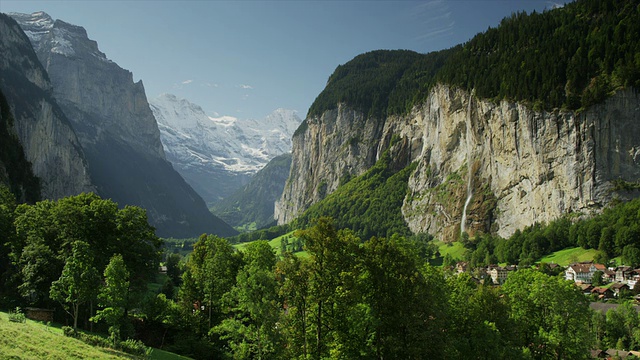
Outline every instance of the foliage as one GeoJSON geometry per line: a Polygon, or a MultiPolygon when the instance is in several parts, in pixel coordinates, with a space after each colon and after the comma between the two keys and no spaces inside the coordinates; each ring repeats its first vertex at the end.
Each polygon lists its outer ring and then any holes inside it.
{"type": "Polygon", "coordinates": [[[24,323],[26,322],[26,317],[21,308],[20,307],[16,307],[13,311],[9,312],[8,319],[13,322],[24,323]]]}
{"type": "Polygon", "coordinates": [[[372,117],[380,117],[386,114],[389,98],[397,83],[402,77],[405,71],[423,56],[409,50],[397,51],[379,50],[359,55],[348,63],[337,67],[333,74],[329,77],[325,90],[321,92],[309,109],[309,116],[320,116],[324,111],[336,108],[338,104],[345,102],[356,109],[372,117]]]}
{"type": "Polygon", "coordinates": [[[402,215],[401,208],[408,189],[407,180],[415,168],[415,164],[397,170],[392,161],[389,151],[385,151],[375,165],[364,174],[351,180],[328,196],[324,200],[313,205],[295,221],[294,227],[304,228],[310,224],[312,219],[326,216],[335,219],[337,228],[349,228],[358,236],[365,239],[374,236],[389,237],[393,234],[407,236],[411,234],[402,215]]]}
{"type": "Polygon", "coordinates": [[[121,254],[116,254],[111,259],[104,272],[104,279],[105,283],[99,293],[98,298],[102,307],[91,320],[95,322],[103,320],[109,325],[109,333],[114,345],[120,340],[123,327],[126,317],[126,311],[128,303],[129,285],[129,274],[121,254]]]}
{"type": "Polygon", "coordinates": [[[573,283],[560,278],[548,276],[542,273],[528,269],[524,269],[516,272],[508,277],[502,288],[510,308],[510,317],[517,325],[515,330],[518,343],[524,352],[537,359],[553,358],[562,359],[587,359],[592,345],[592,338],[589,331],[590,314],[589,309],[589,301],[573,283]]]}
{"type": "Polygon", "coordinates": [[[238,273],[235,284],[224,297],[223,301],[229,305],[227,312],[229,316],[221,321],[212,331],[221,334],[221,338],[228,342],[234,358],[239,359],[257,359],[272,358],[276,356],[282,347],[280,343],[277,328],[280,306],[277,295],[276,280],[273,272],[276,262],[274,250],[265,240],[249,244],[244,250],[243,255],[244,265],[238,273]]]}
{"type": "Polygon", "coordinates": [[[81,341],[86,344],[96,347],[111,348],[130,354],[146,358],[151,354],[152,348],[146,346],[141,341],[129,339],[122,341],[118,341],[114,343],[110,340],[98,335],[90,334],[74,330],[72,327],[64,326],[62,329],[65,336],[72,337],[81,341]]]}
{"type": "Polygon", "coordinates": [[[413,106],[423,103],[433,85],[440,83],[451,85],[470,91],[474,89],[477,96],[490,99],[509,99],[528,103],[537,109],[567,108],[574,110],[600,102],[620,88],[640,85],[640,9],[635,1],[595,0],[584,0],[570,3],[561,8],[539,13],[516,13],[502,21],[498,27],[479,34],[466,43],[450,49],[423,55],[408,51],[375,51],[359,55],[349,62],[336,68],[325,88],[310,107],[308,116],[319,116],[325,111],[336,108],[338,104],[345,103],[370,116],[380,118],[387,115],[408,113],[413,106]]]}
{"type": "Polygon", "coordinates": [[[127,206],[120,210],[112,200],[104,200],[93,194],[80,194],[55,201],[45,200],[32,205],[22,204],[17,207],[14,213],[15,234],[9,239],[9,257],[15,269],[20,293],[31,304],[39,306],[52,306],[50,295],[51,284],[60,279],[65,267],[69,276],[83,266],[74,259],[74,248],[82,241],[84,262],[89,263],[101,274],[113,255],[120,252],[132,277],[131,280],[133,295],[130,299],[134,304],[146,289],[146,283],[157,271],[161,241],[155,236],[153,227],[148,224],[145,210],[137,207],[127,206]]]}
{"type": "Polygon", "coordinates": [[[94,261],[89,250],[89,245],[85,242],[78,240],[73,245],[72,255],[67,259],[60,278],[51,284],[50,293],[51,298],[62,303],[70,305],[71,311],[67,310],[73,318],[74,324],[73,329],[77,329],[80,305],[92,299],[96,296],[100,279],[98,271],[94,266],[94,261]]]}
{"type": "Polygon", "coordinates": [[[42,324],[30,321],[24,324],[11,322],[1,319],[5,315],[0,312],[0,357],[4,359],[22,359],[26,360],[49,359],[128,359],[132,356],[117,351],[94,347],[73,338],[62,336],[59,330],[42,324]]]}
{"type": "Polygon", "coordinates": [[[231,237],[226,238],[230,243],[235,244],[244,243],[259,240],[270,240],[283,235],[292,231],[292,227],[288,224],[282,225],[276,225],[268,228],[246,233],[242,233],[238,235],[231,237]]]}

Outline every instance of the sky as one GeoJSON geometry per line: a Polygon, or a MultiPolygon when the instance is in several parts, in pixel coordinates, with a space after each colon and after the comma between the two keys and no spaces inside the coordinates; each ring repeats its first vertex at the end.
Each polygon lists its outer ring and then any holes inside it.
{"type": "Polygon", "coordinates": [[[380,49],[407,49],[422,53],[446,49],[469,40],[477,33],[498,25],[501,19],[517,11],[542,11],[564,4],[568,0],[457,0],[397,1],[371,0],[349,1],[329,0],[233,1],[211,0],[86,0],[58,1],[0,0],[0,13],[46,11],[53,18],[84,27],[91,39],[97,41],[99,49],[123,68],[131,71],[135,81],[142,80],[149,99],[164,93],[170,93],[199,105],[211,116],[227,116],[261,119],[277,108],[294,109],[303,118],[335,68],[362,53],[380,49]]]}

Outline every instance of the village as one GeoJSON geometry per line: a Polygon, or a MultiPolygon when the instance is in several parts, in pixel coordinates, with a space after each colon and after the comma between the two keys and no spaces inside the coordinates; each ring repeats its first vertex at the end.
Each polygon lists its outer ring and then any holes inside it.
{"type": "MultiPolygon", "coordinates": [[[[572,281],[588,296],[594,301],[607,301],[611,299],[627,300],[632,299],[640,304],[640,287],[634,290],[635,286],[640,282],[640,268],[623,265],[615,267],[607,267],[603,264],[599,264],[591,262],[578,262],[570,264],[566,268],[554,263],[543,263],[536,266],[543,271],[552,275],[558,275],[563,273],[566,280],[572,281]]],[[[470,273],[474,279],[479,283],[494,285],[502,285],[510,274],[518,270],[518,265],[508,265],[504,266],[494,265],[471,269],[467,262],[457,262],[455,268],[450,269],[457,274],[464,273],[470,273]]]]}

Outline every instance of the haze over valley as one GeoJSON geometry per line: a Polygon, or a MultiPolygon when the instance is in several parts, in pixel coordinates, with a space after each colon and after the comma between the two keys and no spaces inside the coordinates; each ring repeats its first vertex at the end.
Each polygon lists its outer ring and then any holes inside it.
{"type": "Polygon", "coordinates": [[[7,0],[0,4],[0,340],[0,353],[13,357],[61,357],[53,348],[81,358],[87,343],[105,357],[127,357],[217,359],[574,359],[639,357],[640,265],[640,0],[513,1],[177,2],[28,2],[7,0]],[[36,334],[39,351],[20,335],[36,334]],[[46,333],[25,318],[47,323],[46,333]]]}

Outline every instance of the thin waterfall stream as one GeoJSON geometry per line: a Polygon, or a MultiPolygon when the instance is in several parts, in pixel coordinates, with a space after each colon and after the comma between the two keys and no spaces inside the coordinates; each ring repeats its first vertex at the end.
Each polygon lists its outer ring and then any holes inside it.
{"type": "Polygon", "coordinates": [[[467,191],[467,197],[464,205],[463,210],[460,228],[461,234],[466,231],[467,211],[468,205],[470,204],[473,194],[473,187],[472,180],[473,176],[472,170],[473,148],[472,134],[471,121],[471,104],[473,92],[472,90],[469,97],[467,113],[466,135],[467,157],[467,168],[468,172],[467,191]]]}

